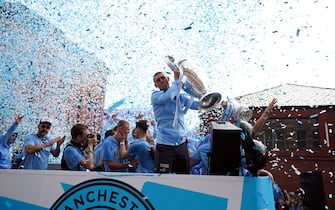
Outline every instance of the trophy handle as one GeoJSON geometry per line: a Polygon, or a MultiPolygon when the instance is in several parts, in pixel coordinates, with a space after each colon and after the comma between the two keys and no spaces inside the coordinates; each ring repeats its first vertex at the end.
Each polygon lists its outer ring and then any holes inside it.
{"type": "Polygon", "coordinates": [[[169,68],[173,71],[175,71],[178,67],[174,62],[174,58],[171,56],[166,56],[165,59],[164,59],[169,68]]]}

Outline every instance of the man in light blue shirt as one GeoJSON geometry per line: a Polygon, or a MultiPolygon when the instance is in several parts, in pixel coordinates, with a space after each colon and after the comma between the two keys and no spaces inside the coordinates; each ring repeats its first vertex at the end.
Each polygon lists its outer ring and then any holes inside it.
{"type": "Polygon", "coordinates": [[[147,131],[149,126],[147,120],[138,120],[140,121],[136,122],[136,126],[133,132],[133,137],[134,141],[133,142],[128,149],[127,151],[126,148],[126,144],[124,143],[120,144],[120,149],[121,157],[124,158],[130,158],[134,159],[138,162],[138,166],[135,171],[138,173],[153,173],[154,171],[154,165],[153,152],[146,138],[147,136],[147,131]]]}
{"type": "MultiPolygon", "coordinates": [[[[208,156],[211,151],[211,146],[210,142],[208,142],[206,143],[201,145],[196,151],[191,154],[190,158],[191,166],[194,166],[200,163],[201,163],[202,168],[201,169],[201,174],[204,175],[209,175],[209,160],[208,156]]],[[[208,135],[210,135],[209,133],[208,135]]]]}
{"type": "Polygon", "coordinates": [[[197,110],[199,105],[199,101],[194,101],[192,96],[180,92],[183,85],[186,81],[184,77],[179,78],[180,74],[179,70],[177,67],[174,71],[174,81],[170,88],[169,78],[165,72],[157,72],[153,77],[154,84],[159,90],[152,93],[151,98],[151,103],[153,107],[154,116],[157,123],[157,133],[155,159],[155,173],[172,173],[189,174],[190,168],[188,150],[186,139],[187,133],[187,129],[184,121],[184,117],[188,109],[192,109],[197,110]]]}
{"type": "MultiPolygon", "coordinates": [[[[103,141],[101,140],[99,144],[95,146],[94,151],[94,163],[95,171],[105,171],[104,168],[102,158],[103,160],[103,141]]],[[[107,139],[110,136],[112,136],[116,133],[115,132],[114,130],[107,130],[103,139],[107,139]]]]}
{"type": "Polygon", "coordinates": [[[59,136],[53,139],[47,135],[50,129],[52,124],[50,118],[42,118],[38,126],[38,132],[35,134],[29,134],[25,139],[24,146],[24,150],[26,155],[24,161],[24,169],[46,170],[48,166],[48,160],[51,153],[54,157],[58,157],[60,152],[60,145],[65,141],[65,136],[59,136]]]}
{"type": "Polygon", "coordinates": [[[93,134],[90,134],[87,126],[82,124],[75,124],[71,129],[71,140],[65,148],[63,154],[62,161],[61,165],[63,170],[81,171],[92,170],[94,169],[94,147],[97,141],[97,136],[93,134]],[[84,149],[87,149],[85,154],[84,149]]]}
{"type": "Polygon", "coordinates": [[[126,144],[127,149],[128,147],[127,137],[130,131],[130,123],[124,120],[120,120],[117,125],[116,127],[116,131],[115,135],[107,137],[104,141],[102,146],[103,148],[102,157],[103,155],[102,161],[103,159],[104,168],[106,172],[128,172],[128,168],[135,166],[137,166],[137,162],[135,161],[129,161],[126,159],[121,157],[120,150],[120,144],[126,144]]]}
{"type": "Polygon", "coordinates": [[[120,154],[119,145],[119,141],[112,136],[108,136],[104,141],[102,146],[103,148],[103,153],[102,151],[103,157],[103,161],[104,167],[106,172],[128,172],[128,160],[120,158],[120,154]],[[107,163],[109,162],[110,164],[107,163]]]}
{"type": "Polygon", "coordinates": [[[17,137],[18,133],[14,133],[19,123],[21,123],[23,116],[18,116],[13,124],[7,131],[5,134],[0,136],[0,169],[10,169],[12,164],[11,165],[12,159],[12,153],[11,155],[12,150],[12,146],[14,143],[17,137]]]}

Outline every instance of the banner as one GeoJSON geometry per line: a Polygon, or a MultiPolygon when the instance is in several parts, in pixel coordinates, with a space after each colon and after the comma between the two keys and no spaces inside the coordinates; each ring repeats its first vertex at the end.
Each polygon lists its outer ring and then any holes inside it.
{"type": "Polygon", "coordinates": [[[31,210],[54,209],[143,209],[152,210],[150,209],[164,210],[185,210],[189,209],[194,210],[234,210],[238,209],[245,210],[264,209],[274,210],[274,204],[271,180],[267,177],[210,176],[163,174],[109,173],[111,172],[90,172],[54,171],[48,170],[44,171],[30,170],[0,170],[0,203],[1,209],[20,209],[31,210]]]}

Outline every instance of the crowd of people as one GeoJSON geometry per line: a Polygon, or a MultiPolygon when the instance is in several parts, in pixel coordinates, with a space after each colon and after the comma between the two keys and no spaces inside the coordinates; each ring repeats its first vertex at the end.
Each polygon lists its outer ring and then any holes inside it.
{"type": "MultiPolygon", "coordinates": [[[[184,119],[186,114],[189,110],[199,110],[199,100],[181,91],[186,79],[177,68],[173,70],[174,81],[170,82],[170,77],[164,72],[157,72],[153,77],[154,86],[159,90],[152,92],[151,101],[155,119],[146,120],[143,113],[138,114],[134,127],[125,119],[118,119],[117,113],[112,114],[100,134],[90,132],[88,126],[78,123],[71,128],[71,140],[63,146],[66,136],[51,138],[48,134],[53,124],[51,119],[44,117],[40,120],[37,126],[37,132],[25,136],[22,152],[16,160],[12,160],[11,148],[17,136],[15,130],[24,117],[19,115],[13,124],[4,135],[0,137],[0,169],[21,168],[25,169],[44,170],[48,169],[48,160],[50,155],[57,157],[61,154],[61,170],[84,171],[126,172],[143,173],[165,173],[211,175],[210,170],[208,156],[211,150],[211,124],[216,121],[230,121],[241,128],[241,163],[238,167],[238,173],[233,175],[246,176],[268,175],[273,180],[271,173],[264,171],[265,161],[258,167],[251,168],[247,165],[258,165],[259,155],[256,160],[250,151],[266,156],[266,147],[259,141],[255,140],[259,131],[264,125],[270,112],[276,104],[277,100],[273,99],[261,116],[254,125],[238,117],[232,108],[229,100],[221,102],[217,109],[224,110],[221,114],[206,120],[207,132],[202,139],[193,139],[187,136],[187,126],[184,119]],[[250,152],[251,156],[245,154],[250,152]]],[[[285,195],[273,181],[275,199],[280,201],[285,195]],[[280,199],[276,199],[280,190],[280,199]]]]}

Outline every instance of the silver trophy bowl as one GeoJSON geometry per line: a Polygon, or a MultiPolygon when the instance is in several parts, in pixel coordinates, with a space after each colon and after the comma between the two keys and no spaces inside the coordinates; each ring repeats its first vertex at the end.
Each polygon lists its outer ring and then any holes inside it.
{"type": "Polygon", "coordinates": [[[199,63],[194,60],[188,59],[184,59],[178,62],[178,64],[176,65],[172,56],[167,56],[165,61],[172,71],[178,68],[182,74],[186,76],[187,80],[183,86],[183,90],[190,95],[194,97],[199,99],[199,110],[204,112],[209,111],[215,108],[221,101],[221,94],[216,92],[209,92],[207,89],[207,77],[203,69],[199,63]]]}

